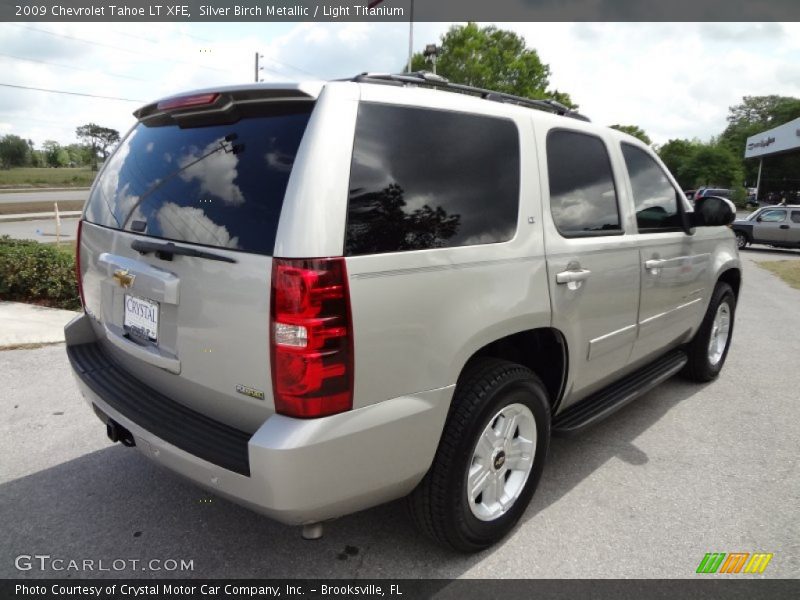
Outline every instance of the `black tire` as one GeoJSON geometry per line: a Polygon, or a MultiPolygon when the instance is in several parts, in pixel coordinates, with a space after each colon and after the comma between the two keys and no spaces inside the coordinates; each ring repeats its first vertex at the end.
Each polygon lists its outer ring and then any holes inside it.
{"type": "Polygon", "coordinates": [[[697,382],[708,382],[716,378],[724,365],[733,335],[735,318],[736,298],[729,284],[722,282],[718,282],[701,325],[691,342],[687,346],[688,361],[683,373],[690,379],[697,382]],[[709,358],[709,346],[713,329],[714,320],[721,303],[727,303],[730,311],[730,325],[726,344],[721,357],[717,363],[713,364],[709,358]]]}
{"type": "Polygon", "coordinates": [[[736,231],[735,234],[738,250],[744,250],[749,243],[748,237],[745,233],[740,231],[736,231]]]}
{"type": "Polygon", "coordinates": [[[528,369],[518,364],[494,358],[479,358],[468,365],[457,384],[447,421],[432,465],[425,477],[409,497],[409,507],[414,522],[421,531],[440,544],[462,552],[477,552],[490,546],[502,538],[515,526],[527,507],[542,474],[550,437],[550,405],[547,392],[540,379],[528,369]],[[536,441],[531,470],[517,498],[502,515],[491,521],[480,521],[472,512],[466,490],[468,473],[477,441],[494,416],[504,407],[516,403],[524,404],[533,414],[536,430],[536,441]]]}

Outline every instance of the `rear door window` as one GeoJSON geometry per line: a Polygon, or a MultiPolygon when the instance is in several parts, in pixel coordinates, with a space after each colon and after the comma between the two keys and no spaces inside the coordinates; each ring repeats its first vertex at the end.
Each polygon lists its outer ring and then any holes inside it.
{"type": "Polygon", "coordinates": [[[110,159],[93,190],[86,209],[86,219],[92,223],[174,241],[266,254],[272,254],[283,200],[297,150],[305,130],[312,108],[310,104],[301,108],[296,105],[270,109],[269,115],[244,118],[235,123],[181,129],[178,125],[148,126],[140,123],[133,129],[110,159]]]}
{"type": "Polygon", "coordinates": [[[359,108],[351,168],[345,249],[347,256],[504,242],[513,238],[516,230],[519,204],[520,164],[519,136],[516,125],[510,120],[466,113],[363,102],[359,108]]]}
{"type": "Polygon", "coordinates": [[[550,196],[550,207],[553,220],[560,234],[565,237],[608,235],[622,234],[616,191],[611,164],[605,143],[599,137],[575,131],[556,129],[549,132],[546,142],[550,196]]]}
{"type": "Polygon", "coordinates": [[[761,222],[781,222],[785,221],[786,217],[786,211],[778,209],[779,210],[768,210],[761,213],[758,217],[761,222]]]}

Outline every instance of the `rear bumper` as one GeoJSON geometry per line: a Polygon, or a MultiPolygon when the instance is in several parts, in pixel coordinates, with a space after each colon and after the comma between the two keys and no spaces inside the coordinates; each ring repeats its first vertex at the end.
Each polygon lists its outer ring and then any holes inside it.
{"type": "Polygon", "coordinates": [[[132,378],[106,358],[92,334],[86,315],[80,315],[66,327],[67,350],[79,388],[87,401],[132,433],[138,449],[148,458],[216,493],[287,524],[311,523],[355,512],[405,495],[413,489],[426,472],[435,454],[453,391],[453,386],[388,400],[353,411],[318,419],[304,420],[273,415],[252,435],[240,432],[179,405],[132,378]]]}

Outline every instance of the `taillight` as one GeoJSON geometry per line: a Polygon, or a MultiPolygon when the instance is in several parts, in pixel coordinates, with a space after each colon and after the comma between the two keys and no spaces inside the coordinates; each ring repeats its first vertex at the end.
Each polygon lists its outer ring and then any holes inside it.
{"type": "Polygon", "coordinates": [[[75,258],[75,270],[78,290],[81,306],[85,308],[85,304],[82,281],[81,260],[81,237],[83,220],[81,219],[78,224],[76,239],[75,258]]]}
{"type": "Polygon", "coordinates": [[[344,258],[308,259],[282,259],[274,258],[272,272],[270,338],[273,393],[276,412],[288,416],[305,418],[325,416],[352,409],[353,381],[353,365],[352,330],[349,292],[344,258]]]}

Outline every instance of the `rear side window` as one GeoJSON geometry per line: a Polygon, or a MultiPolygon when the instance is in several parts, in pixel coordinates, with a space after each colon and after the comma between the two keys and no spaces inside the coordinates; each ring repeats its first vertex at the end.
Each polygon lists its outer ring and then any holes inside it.
{"type": "Polygon", "coordinates": [[[759,219],[763,222],[781,222],[785,221],[786,217],[786,210],[769,210],[765,211],[759,215],[759,219]]]}
{"type": "Polygon", "coordinates": [[[518,214],[520,171],[520,153],[517,127],[511,120],[455,112],[369,103],[362,103],[359,108],[351,168],[345,249],[346,255],[357,255],[495,243],[510,240],[515,234],[518,214]]]}
{"type": "Polygon", "coordinates": [[[272,254],[283,200],[296,153],[310,116],[311,106],[299,108],[295,106],[271,109],[270,115],[244,118],[233,124],[186,128],[171,125],[150,127],[140,124],[134,128],[109,160],[89,199],[86,215],[88,221],[101,225],[170,240],[264,254],[272,254]]]}
{"type": "Polygon", "coordinates": [[[654,232],[664,230],[673,230],[682,228],[681,216],[679,212],[677,192],[670,182],[662,168],[643,150],[634,146],[622,143],[622,151],[631,183],[638,227],[641,232],[654,232]]]}
{"type": "Polygon", "coordinates": [[[791,218],[792,222],[796,223],[800,223],[800,211],[793,211],[791,214],[791,218]]]}
{"type": "Polygon", "coordinates": [[[609,156],[604,142],[599,137],[575,131],[555,129],[549,132],[547,139],[547,154],[551,212],[553,220],[560,234],[566,237],[621,234],[621,230],[616,190],[609,156]]]}

